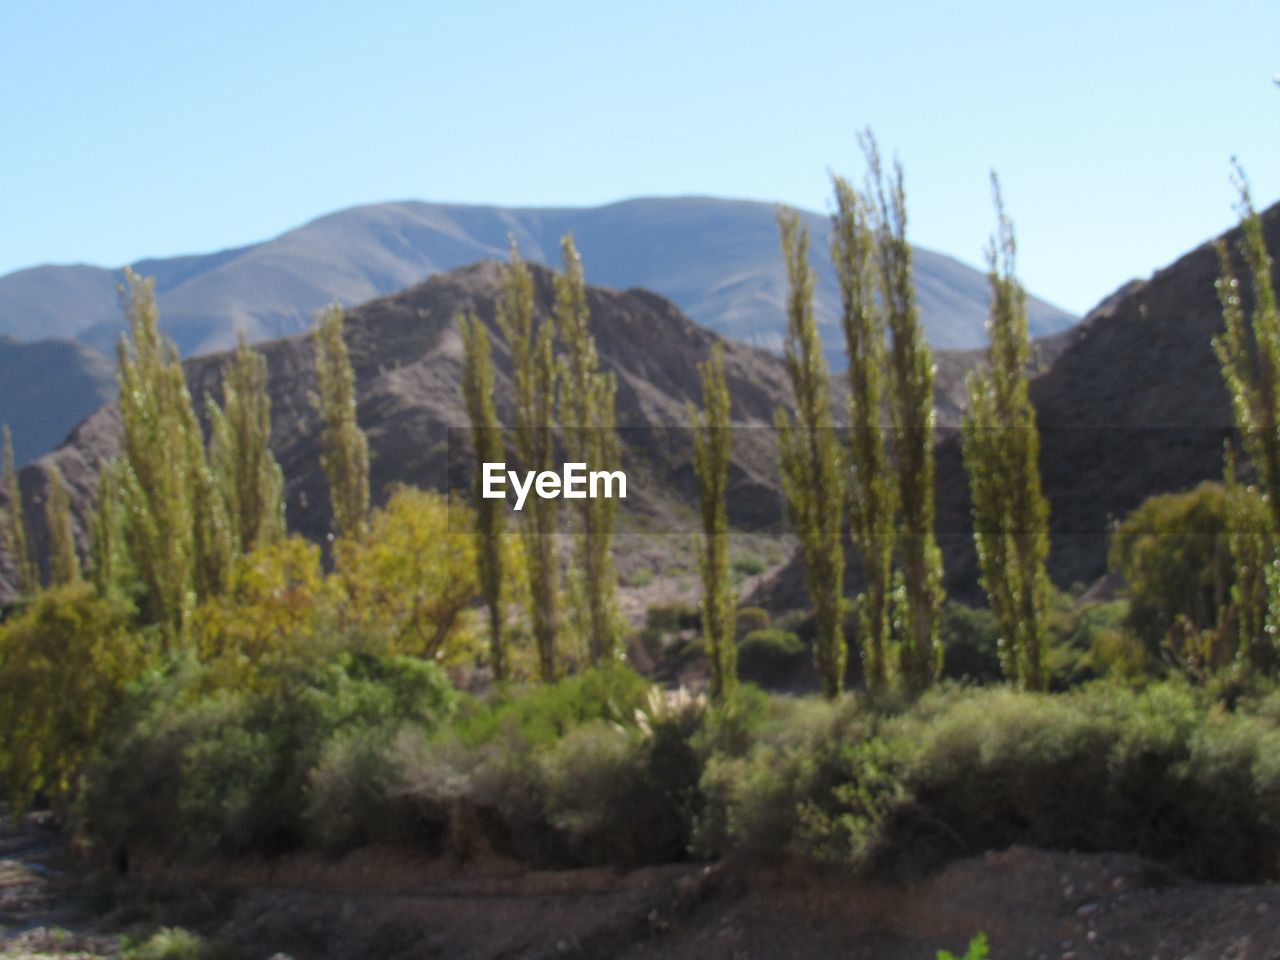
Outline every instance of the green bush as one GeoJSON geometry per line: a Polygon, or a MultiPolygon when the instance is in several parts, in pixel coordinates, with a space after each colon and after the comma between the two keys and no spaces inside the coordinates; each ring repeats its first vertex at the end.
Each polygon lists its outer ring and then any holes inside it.
{"type": "Polygon", "coordinates": [[[743,607],[736,610],[735,627],[735,639],[739,642],[752,632],[770,627],[771,623],[771,617],[767,611],[759,607],[743,607]]]}
{"type": "Polygon", "coordinates": [[[694,746],[704,717],[696,702],[679,709],[656,706],[651,688],[626,668],[605,668],[463,709],[458,726],[430,738],[403,735],[393,750],[399,794],[418,821],[419,834],[439,836],[441,847],[464,857],[483,849],[545,866],[666,862],[686,855],[696,807],[701,758],[694,746]]]}
{"type": "Polygon", "coordinates": [[[1109,684],[1094,684],[1058,695],[1020,693],[1006,688],[940,688],[897,715],[871,714],[851,699],[820,712],[806,706],[789,710],[788,727],[780,731],[770,719],[757,723],[750,747],[742,755],[712,754],[701,781],[703,807],[693,836],[703,855],[743,854],[764,859],[795,856],[869,869],[916,869],[953,857],[1015,844],[1086,850],[1130,850],[1164,860],[1198,875],[1238,881],[1276,876],[1280,856],[1280,732],[1271,717],[1256,713],[1222,711],[1185,686],[1165,683],[1134,692],[1109,684]]]}
{"type": "Polygon", "coordinates": [[[787,676],[807,659],[807,650],[803,642],[793,633],[773,628],[753,630],[742,639],[738,651],[738,673],[742,680],[766,686],[785,680],[787,676]]]}
{"type": "Polygon", "coordinates": [[[121,960],[227,960],[234,955],[230,948],[221,944],[210,943],[197,935],[181,928],[163,928],[136,945],[124,940],[118,956],[121,960]]]}
{"type": "Polygon", "coordinates": [[[109,848],[136,843],[174,844],[191,852],[252,849],[275,850],[297,845],[307,836],[307,793],[311,774],[340,749],[330,742],[363,737],[371,744],[388,738],[406,723],[432,727],[450,714],[456,697],[444,672],[433,662],[406,657],[379,657],[345,654],[327,665],[311,668],[286,683],[262,691],[201,693],[202,669],[189,662],[178,662],[139,685],[113,723],[115,729],[90,767],[87,788],[79,800],[80,826],[86,837],[109,848]]]}
{"type": "Polygon", "coordinates": [[[503,732],[514,732],[530,746],[545,745],[558,739],[574,728],[594,720],[632,722],[637,711],[644,703],[651,685],[635,671],[623,665],[610,665],[587,670],[554,683],[518,688],[494,689],[484,698],[463,700],[450,730],[464,744],[472,746],[488,741],[503,732]]]}

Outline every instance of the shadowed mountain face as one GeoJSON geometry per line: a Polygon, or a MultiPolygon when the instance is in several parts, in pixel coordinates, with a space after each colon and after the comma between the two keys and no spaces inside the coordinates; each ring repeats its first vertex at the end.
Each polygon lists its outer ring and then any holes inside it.
{"type": "MultiPolygon", "coordinates": [[[[1041,435],[1040,471],[1050,507],[1050,576],[1059,587],[1090,583],[1105,572],[1109,528],[1153,494],[1188,489],[1203,481],[1222,478],[1224,441],[1233,434],[1232,411],[1211,341],[1224,327],[1215,286],[1219,264],[1211,243],[1205,243],[1146,281],[1127,284],[1092,310],[1079,325],[1052,338],[1053,364],[1030,384],[1041,435]]],[[[946,427],[939,434],[936,475],[938,539],[943,552],[948,593],[970,602],[986,602],[978,586],[978,564],[973,546],[969,496],[956,430],[946,427]]],[[[761,601],[781,608],[805,604],[800,568],[794,563],[771,584],[761,601]]],[[[1279,203],[1261,215],[1269,251],[1280,251],[1280,207],[1279,203]]],[[[858,591],[861,575],[855,558],[850,559],[847,589],[858,591]]],[[[1237,257],[1236,273],[1241,277],[1246,309],[1251,309],[1248,275],[1237,257]]],[[[1233,250],[1239,242],[1238,229],[1224,235],[1233,250]]],[[[944,411],[947,397],[940,388],[939,409],[944,411]]],[[[940,371],[957,358],[941,358],[940,371]]],[[[1273,282],[1280,283],[1280,270],[1274,269],[1273,282]]]]}
{"type": "MultiPolygon", "coordinates": [[[[1092,312],[1081,325],[1040,344],[1039,370],[1030,390],[1042,432],[1041,470],[1051,507],[1051,575],[1060,586],[1089,581],[1103,573],[1108,525],[1154,493],[1183,489],[1221,474],[1222,441],[1230,432],[1231,412],[1210,342],[1223,325],[1214,287],[1218,265],[1207,243],[1144,282],[1127,285],[1092,312]]],[[[450,320],[457,311],[473,309],[492,326],[498,267],[491,262],[458,270],[349,312],[347,338],[357,375],[359,415],[372,449],[372,489],[380,493],[396,481],[439,487],[447,475],[448,428],[466,426],[460,388],[462,344],[450,320]]],[[[656,427],[684,428],[686,403],[700,399],[696,365],[721,338],[687,320],[672,303],[645,291],[620,292],[592,287],[588,297],[602,365],[618,377],[618,421],[622,430],[624,464],[663,482],[646,484],[647,509],[656,517],[677,515],[694,502],[693,478],[685,457],[662,443],[656,427]]],[[[725,355],[735,420],[763,429],[737,432],[729,493],[731,521],[740,526],[770,528],[780,517],[776,458],[767,424],[775,407],[790,403],[781,361],[766,351],[729,341],[725,355]]],[[[317,538],[328,528],[327,494],[318,463],[319,421],[307,398],[313,383],[311,344],[303,336],[261,345],[268,360],[273,406],[273,445],[286,473],[290,527],[317,538]]],[[[976,354],[939,355],[938,528],[952,594],[976,599],[977,571],[970,532],[968,495],[954,425],[961,378],[976,354]]],[[[97,465],[116,451],[120,425],[110,405],[82,424],[59,450],[21,472],[36,548],[43,550],[44,533],[37,506],[45,486],[44,463],[55,460],[66,475],[79,517],[88,509],[97,465]]],[[[509,357],[495,336],[495,393],[500,419],[512,420],[509,357]]],[[[215,392],[223,355],[187,361],[194,396],[215,392]]],[[[776,606],[804,604],[797,567],[776,580],[767,601],[776,606]]],[[[535,268],[538,312],[545,316],[552,302],[551,273],[535,268]]],[[[1269,249],[1280,249],[1279,204],[1263,215],[1269,249]]],[[[10,572],[7,558],[0,558],[0,601],[7,595],[10,572]]],[[[837,376],[832,407],[840,420],[845,403],[837,376]]],[[[857,588],[857,558],[850,558],[850,591],[857,588]]]]}
{"type": "Polygon", "coordinates": [[[0,423],[8,423],[12,433],[16,462],[20,464],[30,461],[54,447],[65,438],[71,427],[115,396],[114,361],[91,347],[69,340],[45,340],[22,342],[0,335],[0,423]]]}
{"type": "MultiPolygon", "coordinates": [[[[559,237],[572,230],[591,283],[618,289],[643,287],[669,298],[696,322],[723,335],[774,349],[781,343],[785,282],[772,204],[704,198],[636,199],[596,208],[524,209],[403,202],[357,207],[328,215],[266,242],[206,255],[142,261],[134,265],[139,274],[154,276],[165,329],[186,356],[229,347],[240,328],[255,342],[308,330],[315,310],[335,300],[352,306],[408,287],[433,274],[485,259],[505,259],[510,234],[529,261],[559,265],[559,237]]],[[[38,267],[0,277],[0,332],[22,339],[60,335],[110,350],[122,325],[115,289],[120,271],[79,265],[38,267]]],[[[985,275],[951,258],[917,248],[915,266],[918,301],[926,334],[935,348],[973,348],[984,344],[988,294],[985,275]]],[[[818,272],[816,309],[833,366],[843,366],[837,317],[838,292],[828,256],[829,218],[808,212],[802,216],[812,238],[812,259],[818,272]]],[[[1034,298],[1030,305],[1031,330],[1036,337],[1063,330],[1076,318],[1034,298]]],[[[975,234],[975,252],[983,238],[975,234]]]]}
{"type": "MultiPolygon", "coordinates": [[[[766,351],[722,339],[686,319],[672,303],[646,291],[619,292],[592,287],[587,295],[601,366],[617,375],[617,417],[623,444],[623,464],[634,479],[628,490],[628,509],[668,529],[687,529],[697,490],[687,457],[687,404],[701,402],[697,363],[708,358],[713,344],[724,342],[726,371],[736,419],[747,427],[737,435],[729,489],[732,522],[753,528],[780,523],[781,513],[770,419],[788,395],[782,361],[766,351]]],[[[492,261],[442,275],[396,295],[368,303],[348,313],[345,333],[356,377],[359,419],[371,442],[371,491],[383,500],[390,485],[399,482],[440,489],[448,482],[450,429],[468,427],[461,388],[462,342],[451,320],[460,311],[473,310],[489,324],[493,342],[496,406],[503,423],[514,421],[509,356],[493,323],[499,268],[492,261]]],[[[289,527],[317,540],[329,531],[329,495],[319,463],[320,420],[308,397],[315,387],[312,343],[303,335],[260,345],[267,360],[272,404],[273,447],[285,473],[289,527]]],[[[99,466],[119,450],[120,424],[114,405],[108,405],[77,427],[62,447],[19,472],[34,550],[43,558],[46,538],[41,507],[48,463],[57,463],[70,489],[81,540],[99,466]]],[[[220,398],[219,375],[227,353],[186,361],[188,381],[198,406],[206,393],[220,398]]],[[[545,318],[553,302],[552,273],[534,266],[537,313],[545,318]]],[[[0,557],[0,603],[11,595],[12,568],[7,557],[0,557]]]]}

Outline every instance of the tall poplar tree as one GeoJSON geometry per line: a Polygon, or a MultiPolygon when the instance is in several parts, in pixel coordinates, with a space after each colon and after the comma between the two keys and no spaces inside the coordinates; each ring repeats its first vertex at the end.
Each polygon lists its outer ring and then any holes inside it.
{"type": "Polygon", "coordinates": [[[270,545],[283,537],[285,532],[282,472],[270,449],[270,398],[267,387],[266,357],[249,347],[241,332],[236,352],[223,369],[222,384],[223,402],[220,407],[211,397],[206,400],[211,431],[209,457],[214,479],[227,512],[235,554],[246,554],[258,547],[270,545]]]}
{"type": "Polygon", "coordinates": [[[125,537],[121,482],[122,462],[113,460],[101,466],[98,476],[95,504],[89,521],[91,581],[98,596],[112,603],[126,603],[131,601],[136,574],[129,554],[125,537]]]}
{"type": "Polygon", "coordinates": [[[986,366],[972,370],[967,379],[968,404],[962,419],[963,456],[970,487],[975,543],[981,569],[981,580],[1001,632],[1001,659],[1005,674],[1026,689],[1043,690],[1047,682],[1046,635],[1049,586],[1046,565],[1049,550],[1048,504],[1042,492],[1038,463],[1039,441],[1035,412],[1028,394],[1027,370],[1030,359],[1025,292],[1015,273],[1016,246],[1012,225],[1005,212],[998,181],[993,172],[992,185],[998,228],[988,247],[987,258],[991,301],[988,325],[989,346],[986,366]]]}
{"type": "Polygon", "coordinates": [[[843,327],[848,361],[850,440],[847,492],[851,537],[860,559],[867,586],[857,602],[864,676],[868,693],[874,697],[886,693],[891,679],[893,522],[896,509],[890,467],[881,421],[886,328],[884,315],[876,302],[873,257],[876,243],[869,223],[866,202],[842,177],[834,177],[837,210],[833,217],[831,254],[841,293],[843,327]]]}
{"type": "Polygon", "coordinates": [[[0,469],[0,484],[7,501],[7,506],[0,518],[0,542],[9,556],[15,570],[17,592],[23,595],[32,595],[39,591],[40,584],[35,565],[30,558],[23,504],[15,462],[10,431],[6,423],[2,429],[2,465],[0,469]]]}
{"type": "Polygon", "coordinates": [[[329,484],[334,530],[338,536],[358,536],[367,531],[370,496],[369,490],[367,438],[359,426],[357,418],[354,374],[343,335],[344,316],[341,306],[334,303],[319,313],[313,334],[317,389],[311,398],[323,418],[321,464],[329,484]]]}
{"type": "Polygon", "coordinates": [[[711,695],[718,703],[729,699],[736,685],[735,597],[729,577],[727,508],[726,493],[731,444],[730,423],[730,398],[725,379],[723,351],[719,343],[713,347],[710,359],[698,365],[703,391],[703,409],[701,413],[690,403],[689,410],[694,448],[693,462],[698,484],[703,533],[700,552],[701,577],[703,586],[702,625],[711,667],[711,695]]]}
{"type": "Polygon", "coordinates": [[[938,636],[938,616],[943,601],[941,557],[934,534],[934,508],[933,390],[934,368],[915,305],[910,247],[906,239],[906,208],[901,164],[895,164],[892,180],[886,180],[875,139],[868,133],[861,138],[870,173],[873,228],[876,238],[879,291],[891,337],[888,404],[893,432],[898,506],[900,517],[897,545],[901,583],[895,616],[901,636],[901,672],[908,689],[919,692],[933,682],[941,669],[942,651],[938,636]]]}
{"type": "MultiPolygon", "coordinates": [[[[1230,247],[1221,238],[1215,243],[1220,269],[1217,289],[1224,317],[1224,331],[1212,341],[1233,407],[1234,419],[1243,451],[1252,463],[1271,513],[1270,539],[1280,538],[1280,316],[1272,281],[1272,263],[1246,178],[1237,166],[1236,181],[1240,196],[1241,240],[1238,248],[1251,279],[1252,313],[1247,323],[1230,247]]],[[[1237,584],[1244,588],[1237,595],[1236,602],[1253,606],[1238,612],[1238,647],[1244,663],[1263,670],[1274,664],[1277,623],[1268,603],[1265,610],[1256,609],[1280,587],[1274,566],[1262,560],[1271,552],[1263,532],[1233,529],[1230,542],[1237,571],[1237,584]],[[1257,567],[1265,567],[1266,587],[1257,584],[1257,567]]],[[[1234,484],[1234,457],[1227,466],[1234,484]]]]}
{"type": "MultiPolygon", "coordinates": [[[[555,325],[551,316],[535,326],[533,280],[512,241],[509,263],[502,268],[501,291],[496,312],[497,322],[511,355],[515,393],[515,448],[522,470],[536,472],[551,470],[554,451],[554,406],[558,373],[554,357],[555,325]]],[[[548,682],[556,677],[556,636],[559,625],[559,581],[555,541],[558,501],[533,496],[526,505],[528,516],[522,528],[528,570],[530,615],[538,656],[541,679],[548,682]]]]}
{"type": "Polygon", "coordinates": [[[784,407],[775,411],[783,491],[792,525],[800,540],[806,584],[816,619],[815,660],[824,696],[835,699],[842,690],[847,652],[841,620],[843,565],[841,534],[843,495],[835,436],[829,410],[828,376],[812,307],[814,276],[808,261],[808,237],[794,212],[781,212],[778,219],[787,277],[787,330],[784,346],[785,365],[794,397],[794,419],[784,407]]]}
{"type": "Polygon", "coordinates": [[[166,645],[180,641],[195,603],[218,589],[229,559],[229,540],[225,519],[205,461],[202,437],[175,346],[159,334],[153,282],[126,269],[122,297],[129,331],[118,343],[119,405],[123,429],[120,475],[121,507],[128,521],[124,526],[129,555],[143,587],[144,619],[163,626],[166,645]]]}
{"type": "MultiPolygon", "coordinates": [[[[560,422],[564,432],[567,461],[586,463],[588,471],[614,471],[620,467],[620,452],[614,419],[615,379],[599,371],[595,342],[591,334],[582,265],[570,234],[561,239],[563,266],[555,281],[555,317],[563,354],[561,369],[560,422]]],[[[621,630],[616,601],[616,579],[611,554],[617,502],[613,497],[587,497],[577,501],[581,529],[575,537],[575,563],[582,583],[573,596],[579,607],[577,619],[586,629],[588,654],[592,663],[606,662],[617,656],[621,630]]]]}
{"type": "Polygon", "coordinates": [[[503,440],[493,401],[493,377],[487,329],[476,314],[471,313],[455,318],[464,346],[463,390],[469,420],[471,425],[476,467],[474,483],[476,527],[478,539],[477,561],[478,577],[489,613],[490,641],[490,657],[495,678],[502,681],[506,676],[504,573],[502,539],[504,526],[503,501],[480,496],[484,464],[501,462],[503,458],[503,440]]]}
{"type": "Polygon", "coordinates": [[[45,517],[48,539],[50,586],[63,586],[81,581],[81,570],[76,548],[69,496],[60,470],[56,464],[49,463],[47,467],[48,489],[45,500],[45,517]]]}

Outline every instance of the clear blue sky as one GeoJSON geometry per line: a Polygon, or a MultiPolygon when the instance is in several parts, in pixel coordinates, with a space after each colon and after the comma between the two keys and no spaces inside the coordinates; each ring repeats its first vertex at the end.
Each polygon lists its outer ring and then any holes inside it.
{"type": "Polygon", "coordinates": [[[588,205],[642,195],[705,194],[773,200],[828,210],[828,170],[861,175],[855,133],[869,124],[905,164],[913,241],[978,264],[992,223],[986,171],[997,166],[1019,237],[1021,277],[1032,291],[1081,312],[1131,276],[1143,276],[1233,221],[1229,158],[1238,153],[1264,205],[1280,193],[1280,2],[1078,2],[1074,3],[734,2],[449,3],[405,2],[32,3],[6,3],[0,17],[0,273],[45,261],[119,265],[142,257],[206,251],[266,238],[323,213],[358,203],[404,198],[518,205],[588,205]]]}

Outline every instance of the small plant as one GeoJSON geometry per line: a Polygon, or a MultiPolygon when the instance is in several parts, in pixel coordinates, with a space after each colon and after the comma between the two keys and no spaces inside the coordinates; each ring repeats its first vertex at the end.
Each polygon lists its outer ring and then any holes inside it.
{"type": "Polygon", "coordinates": [[[125,941],[119,954],[120,960],[225,960],[233,955],[224,945],[211,943],[183,928],[163,928],[137,944],[125,941]]]}
{"type": "Polygon", "coordinates": [[[988,944],[985,934],[979,933],[970,940],[966,951],[962,957],[957,957],[949,951],[941,950],[936,953],[936,960],[988,960],[989,954],[988,944]]]}
{"type": "Polygon", "coordinates": [[[743,638],[738,650],[738,673],[742,680],[766,686],[776,683],[796,669],[803,660],[806,649],[805,645],[794,633],[776,628],[766,628],[752,631],[743,638]]]}

